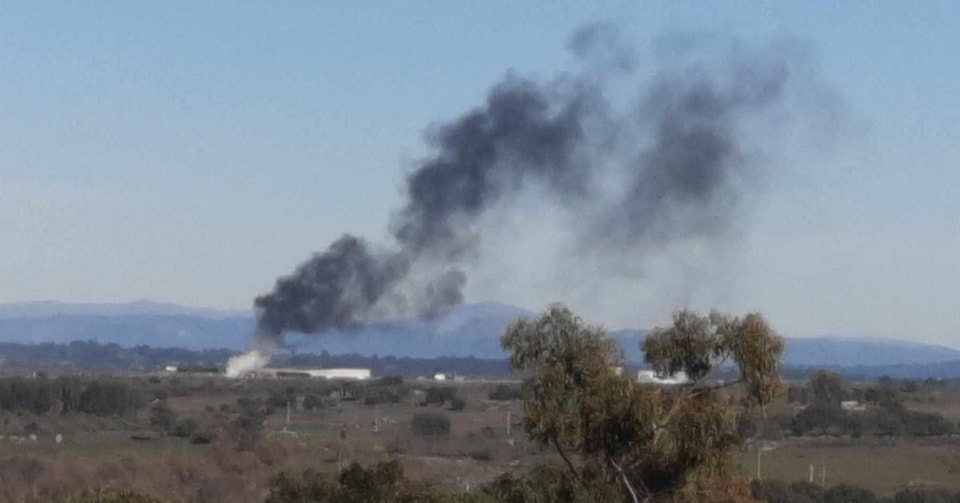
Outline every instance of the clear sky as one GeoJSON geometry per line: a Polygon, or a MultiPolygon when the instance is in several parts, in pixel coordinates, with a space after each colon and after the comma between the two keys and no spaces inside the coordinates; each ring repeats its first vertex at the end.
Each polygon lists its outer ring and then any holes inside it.
{"type": "MultiPolygon", "coordinates": [[[[646,280],[575,292],[550,281],[551,272],[472,278],[468,301],[496,300],[539,310],[552,300],[565,300],[589,319],[613,326],[649,326],[667,321],[671,310],[682,306],[763,311],[786,335],[872,335],[960,346],[960,64],[960,5],[953,1],[899,2],[579,2],[513,0],[476,2],[0,2],[0,302],[55,299],[92,302],[149,299],[199,306],[245,308],[279,276],[346,231],[385,241],[389,212],[400,205],[403,176],[425,152],[423,130],[479,104],[490,86],[508,72],[547,77],[572,65],[564,46],[573,29],[589,21],[615,21],[629,41],[642,49],[658,37],[675,32],[720,32],[752,43],[796,39],[814,55],[819,76],[837,94],[838,138],[770,169],[766,191],[738,239],[714,261],[681,270],[682,281],[652,272],[646,280]]],[[[536,259],[519,252],[504,269],[522,269],[536,259]]],[[[671,256],[648,266],[678,269],[671,256]]]]}

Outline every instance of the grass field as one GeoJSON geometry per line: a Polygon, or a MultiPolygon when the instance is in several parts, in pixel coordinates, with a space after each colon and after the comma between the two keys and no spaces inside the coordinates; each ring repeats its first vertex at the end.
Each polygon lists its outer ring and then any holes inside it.
{"type": "MultiPolygon", "coordinates": [[[[131,434],[149,429],[149,405],[134,417],[52,416],[4,415],[0,432],[8,437],[0,442],[0,502],[49,501],[70,490],[107,484],[131,488],[184,502],[214,502],[259,503],[265,496],[270,478],[281,471],[311,469],[333,474],[348,462],[372,463],[389,459],[401,459],[409,478],[462,489],[474,488],[505,472],[521,472],[554,456],[529,444],[522,429],[520,401],[493,401],[487,398],[495,383],[448,383],[467,404],[462,411],[450,411],[448,405],[419,407],[408,396],[396,403],[365,404],[363,400],[339,400],[318,410],[291,410],[288,423],[284,407],[266,418],[261,443],[249,452],[240,452],[221,437],[201,446],[175,436],[132,441],[131,434]],[[433,436],[413,435],[410,425],[415,413],[438,413],[450,418],[450,434],[433,436]],[[38,440],[13,442],[9,438],[32,423],[38,440]],[[54,434],[63,433],[63,443],[56,444],[54,434]]],[[[816,482],[825,466],[827,486],[845,482],[869,489],[880,495],[890,495],[904,488],[921,485],[960,491],[960,439],[940,438],[924,442],[905,439],[883,441],[787,438],[762,454],[762,478],[789,481],[807,480],[811,464],[817,468],[816,482]]],[[[239,397],[257,397],[292,385],[297,393],[312,391],[317,383],[250,382],[239,385],[206,380],[166,400],[179,417],[192,417],[216,425],[214,411],[233,406],[239,397]]],[[[960,398],[952,392],[932,399],[921,397],[907,404],[912,408],[948,413],[955,411],[960,398]]],[[[738,472],[748,480],[756,476],[756,452],[746,450],[736,459],[738,472]]],[[[408,382],[406,388],[428,388],[436,383],[408,382]]],[[[769,408],[774,412],[791,410],[782,403],[769,408]]]]}
{"type": "MultiPolygon", "coordinates": [[[[891,495],[899,490],[917,486],[943,488],[960,492],[960,444],[925,445],[912,441],[902,440],[893,445],[871,445],[864,443],[833,447],[820,445],[807,441],[786,441],[773,450],[761,452],[761,475],[764,479],[790,481],[808,480],[811,464],[815,467],[815,482],[820,484],[822,470],[826,468],[826,482],[828,486],[843,483],[867,488],[880,495],[891,495]]],[[[756,451],[742,453],[740,460],[740,473],[747,478],[755,478],[757,470],[756,451]]]]}

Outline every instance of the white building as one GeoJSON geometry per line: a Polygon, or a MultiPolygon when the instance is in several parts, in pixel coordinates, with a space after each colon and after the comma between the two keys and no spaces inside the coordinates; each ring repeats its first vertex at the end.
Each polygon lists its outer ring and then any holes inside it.
{"type": "Polygon", "coordinates": [[[865,411],[867,408],[865,404],[861,404],[859,401],[854,400],[850,401],[841,401],[841,407],[843,410],[855,412],[865,411]]]}
{"type": "Polygon", "coordinates": [[[447,375],[443,373],[437,373],[433,376],[434,381],[446,381],[447,379],[447,375]]]}
{"type": "Polygon", "coordinates": [[[659,377],[654,370],[639,370],[637,376],[637,381],[641,383],[665,385],[677,385],[689,382],[688,376],[682,371],[668,377],[659,377]]]}
{"type": "Polygon", "coordinates": [[[259,377],[294,377],[317,378],[332,380],[336,379],[343,380],[371,380],[372,374],[370,369],[354,368],[305,369],[262,368],[258,372],[259,377]]]}

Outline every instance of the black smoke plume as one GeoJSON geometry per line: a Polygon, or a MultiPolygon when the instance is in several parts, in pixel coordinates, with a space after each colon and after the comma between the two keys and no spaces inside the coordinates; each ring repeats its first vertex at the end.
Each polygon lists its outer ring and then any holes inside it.
{"type": "Polygon", "coordinates": [[[575,33],[569,46],[576,57],[588,59],[584,72],[539,82],[509,75],[491,89],[484,104],[435,129],[428,139],[434,153],[407,177],[404,203],[390,221],[395,247],[380,251],[358,237],[346,235],[275,283],[274,291],[255,299],[261,341],[274,342],[286,332],[316,333],[406,314],[431,315],[462,302],[467,277],[461,269],[466,261],[477,260],[485,232],[481,217],[509,201],[521,200],[535,188],[569,211],[569,231],[584,243],[581,253],[610,253],[641,258],[645,252],[680,238],[721,235],[737,216],[740,192],[754,186],[738,183],[752,169],[739,126],[743,119],[780,104],[790,77],[789,62],[775,56],[749,57],[736,50],[708,62],[685,65],[681,56],[639,78],[639,65],[609,27],[593,25],[575,33]],[[605,96],[607,80],[630,83],[634,98],[614,102],[605,96]],[[619,180],[611,192],[609,179],[619,180]]]}

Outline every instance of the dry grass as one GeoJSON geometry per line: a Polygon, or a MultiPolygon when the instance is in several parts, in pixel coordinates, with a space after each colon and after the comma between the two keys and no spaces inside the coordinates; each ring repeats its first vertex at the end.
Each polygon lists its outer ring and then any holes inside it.
{"type": "MultiPolygon", "coordinates": [[[[869,489],[880,495],[891,495],[904,488],[919,485],[944,488],[960,492],[960,450],[957,445],[925,445],[910,441],[902,441],[886,446],[873,446],[862,443],[831,447],[813,445],[809,442],[789,441],[771,451],[763,452],[761,463],[763,479],[791,481],[808,480],[810,465],[818,466],[816,480],[819,484],[819,467],[826,467],[827,486],[842,483],[851,484],[869,489]]],[[[744,477],[751,478],[756,474],[756,452],[745,452],[740,459],[740,470],[744,477]]]]}
{"type": "MultiPolygon", "coordinates": [[[[238,452],[224,439],[208,445],[194,445],[182,439],[170,438],[148,441],[131,441],[130,431],[144,428],[146,416],[121,420],[90,417],[7,417],[2,429],[9,434],[36,420],[43,430],[38,441],[16,445],[0,440],[0,502],[50,502],[68,492],[107,485],[133,489],[177,502],[211,502],[262,503],[269,479],[281,471],[310,469],[335,474],[340,463],[355,461],[367,464],[393,458],[402,460],[409,478],[457,488],[475,487],[505,472],[520,472],[551,457],[528,443],[520,425],[520,402],[499,402],[486,399],[494,384],[459,384],[457,393],[467,399],[467,408],[457,413],[439,407],[416,408],[410,399],[394,404],[364,405],[362,401],[346,401],[318,411],[293,412],[289,426],[282,410],[268,418],[263,441],[253,452],[238,452]],[[417,412],[440,412],[452,419],[450,436],[418,437],[410,432],[410,419],[417,412]],[[513,419],[513,436],[506,436],[507,411],[513,419]],[[52,434],[63,430],[65,442],[54,444],[52,434]],[[376,418],[380,420],[379,431],[373,431],[376,418]]],[[[960,447],[956,445],[929,445],[905,440],[893,445],[874,445],[851,441],[844,445],[789,439],[774,450],[763,453],[763,478],[791,481],[806,480],[810,464],[827,466],[827,485],[845,482],[888,495],[913,483],[960,490],[960,447]]],[[[250,384],[233,388],[195,389],[185,396],[170,397],[170,407],[183,417],[205,417],[222,404],[234,404],[239,396],[263,396],[264,391],[250,384]]],[[[910,408],[936,407],[935,412],[960,411],[960,397],[951,394],[909,402],[910,408]]],[[[756,469],[754,452],[742,453],[739,469],[746,479],[752,477],[756,469]]],[[[768,410],[772,414],[791,412],[788,406],[779,402],[768,410]]]]}

